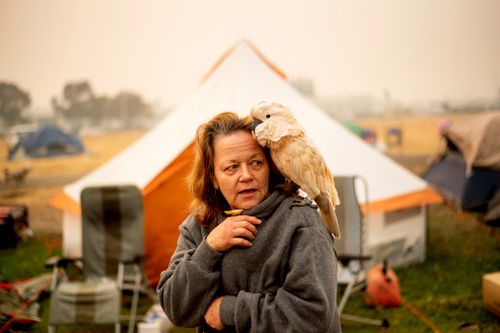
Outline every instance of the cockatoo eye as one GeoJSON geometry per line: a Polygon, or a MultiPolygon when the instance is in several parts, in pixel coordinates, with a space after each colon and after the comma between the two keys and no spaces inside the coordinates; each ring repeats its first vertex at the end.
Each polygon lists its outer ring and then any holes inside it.
{"type": "Polygon", "coordinates": [[[269,119],[271,116],[270,114],[267,114],[266,117],[267,118],[269,119]]]}

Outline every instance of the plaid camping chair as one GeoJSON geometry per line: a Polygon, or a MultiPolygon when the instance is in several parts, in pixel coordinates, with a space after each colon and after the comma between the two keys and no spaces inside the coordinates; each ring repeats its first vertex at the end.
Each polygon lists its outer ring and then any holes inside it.
{"type": "Polygon", "coordinates": [[[117,333],[121,330],[120,323],[121,301],[122,291],[127,284],[132,286],[133,293],[129,323],[129,332],[133,332],[139,293],[143,279],[142,269],[140,261],[144,253],[143,228],[143,209],[141,192],[136,186],[128,185],[117,186],[87,187],[81,193],[82,225],[82,248],[83,258],[75,259],[63,258],[54,263],[49,324],[49,332],[55,332],[56,325],[83,324],[114,324],[117,333]],[[83,267],[83,281],[72,281],[68,277],[67,268],[76,261],[80,262],[83,267]]]}

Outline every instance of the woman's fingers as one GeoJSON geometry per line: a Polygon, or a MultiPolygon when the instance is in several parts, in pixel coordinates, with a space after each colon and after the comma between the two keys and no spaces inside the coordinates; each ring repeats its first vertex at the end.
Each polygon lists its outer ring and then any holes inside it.
{"type": "Polygon", "coordinates": [[[232,246],[230,247],[235,246],[246,247],[250,247],[253,245],[252,242],[244,238],[238,237],[236,237],[232,239],[230,243],[231,243],[232,246]]]}
{"type": "Polygon", "coordinates": [[[211,231],[207,238],[208,244],[216,250],[224,252],[234,246],[239,246],[248,247],[253,246],[251,242],[255,237],[257,230],[256,225],[261,224],[260,220],[252,216],[244,215],[237,216],[233,216],[229,217],[211,231]]]}
{"type": "Polygon", "coordinates": [[[239,221],[246,221],[253,224],[260,224],[261,222],[262,221],[253,216],[247,215],[240,215],[236,216],[229,217],[224,221],[230,221],[234,222],[239,221]]]}
{"type": "Polygon", "coordinates": [[[225,220],[223,223],[225,222],[233,224],[234,226],[247,228],[253,232],[256,232],[256,226],[262,223],[261,220],[257,219],[256,217],[245,215],[239,215],[241,216],[231,217],[225,220]]]}
{"type": "Polygon", "coordinates": [[[254,234],[257,232],[257,229],[255,225],[246,221],[240,221],[236,222],[233,222],[232,226],[235,230],[238,229],[244,229],[249,231],[254,234]]]}
{"type": "Polygon", "coordinates": [[[237,237],[241,237],[245,238],[249,240],[253,240],[255,237],[254,235],[256,231],[253,231],[253,232],[245,228],[235,228],[234,230],[233,228],[234,235],[237,237]]]}

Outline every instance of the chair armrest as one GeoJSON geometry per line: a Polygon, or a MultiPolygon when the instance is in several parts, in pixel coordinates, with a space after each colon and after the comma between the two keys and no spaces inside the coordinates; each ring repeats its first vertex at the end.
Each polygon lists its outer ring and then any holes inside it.
{"type": "Polygon", "coordinates": [[[50,288],[51,292],[55,291],[58,284],[63,281],[67,281],[69,279],[74,275],[75,269],[79,272],[81,272],[81,267],[83,263],[83,258],[76,257],[74,258],[54,256],[49,258],[45,262],[45,268],[52,268],[52,280],[50,288]]]}
{"type": "Polygon", "coordinates": [[[65,268],[69,265],[78,262],[83,262],[83,258],[76,257],[76,258],[55,256],[48,258],[45,262],[45,267],[48,268],[60,267],[65,268]]]}
{"type": "Polygon", "coordinates": [[[343,266],[345,266],[349,265],[349,262],[353,260],[358,261],[362,261],[371,260],[373,256],[369,255],[354,255],[344,254],[340,254],[337,259],[341,262],[343,266]]]}
{"type": "Polygon", "coordinates": [[[132,265],[141,263],[143,260],[143,256],[137,256],[132,259],[124,260],[122,260],[119,262],[125,265],[132,265]]]}

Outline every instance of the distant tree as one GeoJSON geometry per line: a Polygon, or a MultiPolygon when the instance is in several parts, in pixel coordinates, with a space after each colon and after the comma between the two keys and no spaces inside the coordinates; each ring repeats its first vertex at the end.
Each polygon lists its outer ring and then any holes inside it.
{"type": "Polygon", "coordinates": [[[56,116],[59,116],[70,122],[74,126],[79,127],[84,124],[109,126],[110,124],[128,128],[133,127],[141,123],[140,120],[154,116],[149,104],[145,103],[140,95],[132,92],[121,92],[113,98],[103,95],[97,96],[93,91],[89,82],[85,81],[67,83],[63,89],[62,97],[59,101],[56,97],[52,98],[52,106],[56,116]]]}
{"type": "Polygon", "coordinates": [[[62,99],[58,100],[56,97],[52,98],[52,106],[56,115],[62,116],[64,118],[71,121],[80,121],[86,118],[92,118],[93,116],[95,96],[90,84],[88,81],[80,81],[76,82],[71,82],[66,84],[63,89],[62,99]]]}
{"type": "Polygon", "coordinates": [[[112,112],[114,100],[104,95],[96,97],[93,103],[93,111],[89,115],[91,124],[95,125],[100,124],[105,120],[107,120],[112,117],[112,112]]]}
{"type": "Polygon", "coordinates": [[[30,106],[31,102],[30,97],[28,93],[22,90],[14,84],[9,83],[5,82],[0,82],[0,116],[4,124],[8,126],[25,121],[26,118],[23,113],[30,106]]]}
{"type": "Polygon", "coordinates": [[[132,92],[121,92],[113,99],[112,108],[110,111],[110,116],[117,119],[121,119],[124,126],[128,128],[133,126],[136,121],[140,119],[152,117],[151,107],[143,101],[141,96],[132,92]]]}

